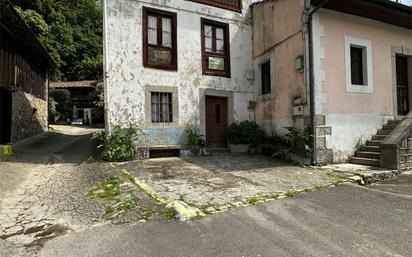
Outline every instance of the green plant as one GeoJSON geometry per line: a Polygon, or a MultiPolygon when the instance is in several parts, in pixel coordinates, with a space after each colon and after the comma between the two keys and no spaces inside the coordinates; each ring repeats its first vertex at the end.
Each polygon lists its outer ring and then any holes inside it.
{"type": "Polygon", "coordinates": [[[311,146],[312,142],[312,137],[310,128],[308,127],[307,126],[304,130],[293,127],[286,127],[286,128],[289,132],[289,133],[285,135],[285,139],[288,144],[290,144],[292,152],[303,157],[308,158],[310,157],[312,150],[311,146]]]}
{"type": "Polygon", "coordinates": [[[239,123],[232,123],[225,131],[225,135],[229,142],[233,144],[250,144],[254,146],[259,143],[262,142],[265,136],[264,132],[255,122],[249,121],[243,121],[239,123]]]}
{"type": "Polygon", "coordinates": [[[365,145],[362,141],[362,139],[360,138],[357,143],[355,147],[356,151],[364,151],[366,146],[365,145]]]}
{"type": "Polygon", "coordinates": [[[176,217],[177,213],[175,209],[171,208],[167,208],[161,212],[161,217],[163,217],[163,219],[167,220],[171,220],[176,219],[176,217]]]}
{"type": "Polygon", "coordinates": [[[131,127],[127,128],[123,128],[119,126],[115,126],[109,135],[102,131],[95,133],[92,138],[100,140],[103,142],[97,147],[103,149],[99,156],[104,160],[117,162],[126,161],[132,159],[136,155],[137,151],[135,143],[138,140],[139,134],[137,129],[131,127]]]}
{"type": "Polygon", "coordinates": [[[203,149],[205,148],[206,144],[205,138],[204,135],[201,135],[197,133],[196,129],[192,128],[188,128],[184,130],[187,134],[192,147],[192,150],[195,155],[202,154],[203,154],[203,149]]]}

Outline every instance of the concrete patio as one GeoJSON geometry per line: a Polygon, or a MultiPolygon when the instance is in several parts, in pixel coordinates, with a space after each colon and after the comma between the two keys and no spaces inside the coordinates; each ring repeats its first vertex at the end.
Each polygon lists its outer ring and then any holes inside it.
{"type": "Polygon", "coordinates": [[[118,168],[125,169],[156,191],[160,196],[168,201],[181,200],[204,211],[219,211],[233,208],[238,206],[254,204],[266,199],[277,199],[281,196],[291,196],[300,191],[307,191],[319,188],[332,186],[345,181],[336,176],[332,172],[314,168],[297,166],[264,156],[252,155],[240,155],[220,154],[215,156],[180,158],[163,158],[129,162],[118,165],[118,168]]]}

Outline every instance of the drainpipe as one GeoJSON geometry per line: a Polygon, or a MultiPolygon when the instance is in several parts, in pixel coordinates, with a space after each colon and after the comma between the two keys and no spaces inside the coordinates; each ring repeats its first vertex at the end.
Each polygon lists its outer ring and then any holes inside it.
{"type": "Polygon", "coordinates": [[[109,118],[110,120],[109,112],[108,99],[109,95],[107,83],[108,74],[107,67],[108,58],[107,53],[108,53],[107,44],[107,28],[108,30],[107,21],[107,0],[103,0],[103,65],[104,69],[103,73],[104,103],[104,112],[105,128],[106,132],[109,132],[111,128],[110,129],[110,125],[109,118]]]}
{"type": "Polygon", "coordinates": [[[316,139],[316,123],[315,88],[314,62],[313,45],[313,16],[317,11],[328,3],[328,0],[324,0],[315,8],[311,10],[311,4],[306,8],[305,13],[305,23],[308,27],[309,47],[309,76],[310,96],[309,94],[310,100],[310,117],[312,140],[312,148],[311,165],[317,165],[316,139]]]}

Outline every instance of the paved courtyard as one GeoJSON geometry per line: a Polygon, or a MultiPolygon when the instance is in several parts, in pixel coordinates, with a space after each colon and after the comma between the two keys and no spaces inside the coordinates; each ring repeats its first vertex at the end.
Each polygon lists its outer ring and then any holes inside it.
{"type": "Polygon", "coordinates": [[[152,159],[141,161],[134,161],[119,165],[119,168],[125,169],[130,172],[153,188],[158,194],[169,201],[176,200],[182,200],[189,204],[207,211],[207,208],[218,210],[227,209],[246,204],[252,204],[268,198],[277,198],[280,194],[292,195],[297,192],[333,185],[341,180],[329,171],[308,167],[295,166],[272,158],[256,155],[241,155],[219,154],[214,156],[183,158],[168,158],[152,159]]]}
{"type": "Polygon", "coordinates": [[[295,166],[263,156],[222,154],[204,157],[154,159],[121,163],[96,162],[88,164],[87,159],[95,153],[96,143],[89,140],[95,130],[57,125],[51,132],[34,137],[15,145],[13,158],[6,162],[0,162],[0,256],[34,256],[47,241],[65,234],[101,226],[108,226],[121,223],[136,223],[152,221],[165,222],[176,215],[166,208],[164,203],[179,200],[199,209],[205,214],[209,214],[295,195],[300,192],[313,190],[332,186],[341,180],[326,170],[295,166]],[[144,190],[131,182],[129,177],[124,175],[125,169],[136,179],[144,183],[166,201],[160,203],[144,190]],[[108,199],[102,199],[102,195],[108,199]]]}

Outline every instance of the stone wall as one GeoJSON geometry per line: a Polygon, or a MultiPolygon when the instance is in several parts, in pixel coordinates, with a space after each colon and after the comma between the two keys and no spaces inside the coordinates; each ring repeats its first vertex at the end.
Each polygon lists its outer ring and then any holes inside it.
{"type": "Polygon", "coordinates": [[[23,139],[40,133],[46,131],[48,126],[47,115],[47,102],[32,95],[19,90],[12,93],[12,124],[11,139],[12,143],[16,142],[23,139]]]}
{"type": "Polygon", "coordinates": [[[399,152],[399,158],[400,156],[399,163],[399,169],[402,171],[407,171],[412,170],[412,137],[403,141],[400,147],[399,152]]]}

